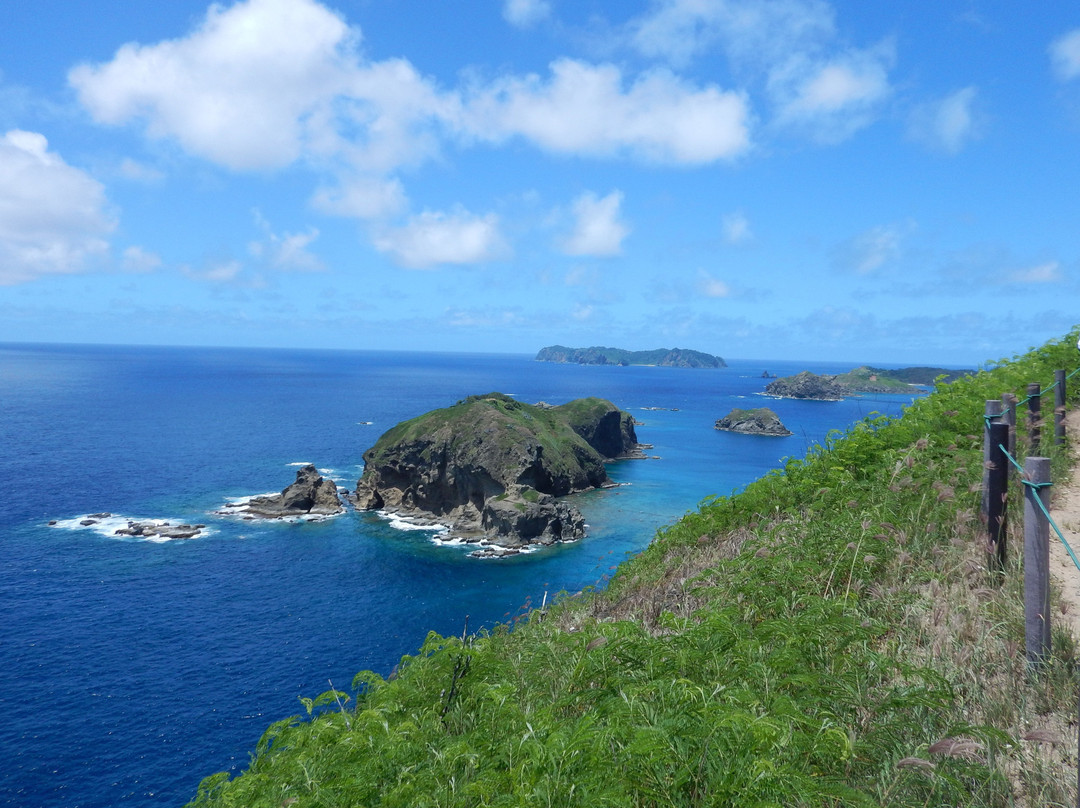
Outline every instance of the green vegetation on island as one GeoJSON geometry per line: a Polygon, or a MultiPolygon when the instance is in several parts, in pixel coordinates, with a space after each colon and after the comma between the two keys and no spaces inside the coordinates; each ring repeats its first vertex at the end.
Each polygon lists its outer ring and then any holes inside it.
{"type": "Polygon", "coordinates": [[[693,368],[722,368],[727,366],[723,358],[694,350],[677,348],[636,351],[603,347],[573,348],[558,345],[541,348],[536,357],[537,361],[599,365],[614,365],[625,366],[636,365],[693,368]]]}
{"type": "Polygon", "coordinates": [[[473,554],[500,555],[516,552],[530,544],[574,540],[584,536],[585,523],[577,509],[557,497],[611,484],[604,465],[606,460],[639,455],[632,417],[602,398],[584,398],[556,407],[523,404],[500,392],[466,398],[453,406],[429,412],[391,428],[364,454],[365,468],[356,488],[356,502],[359,508],[386,510],[421,522],[445,524],[453,537],[486,546],[473,554]]]}
{"type": "Polygon", "coordinates": [[[891,370],[863,366],[841,374],[817,374],[807,371],[791,376],[777,379],[766,386],[765,394],[778,397],[823,400],[839,400],[846,396],[861,393],[909,393],[914,385],[929,386],[938,381],[950,382],[971,372],[925,367],[916,367],[891,370]]]}
{"type": "MultiPolygon", "coordinates": [[[[1067,631],[1054,628],[1052,656],[1035,672],[1024,659],[1023,576],[1014,552],[1003,573],[989,572],[979,511],[984,401],[1052,379],[1055,369],[1077,367],[1076,331],[1066,338],[943,386],[913,403],[901,419],[868,418],[729,497],[714,497],[657,536],[646,550],[622,566],[604,589],[561,598],[544,612],[526,605],[517,624],[455,637],[432,635],[388,677],[360,672],[350,692],[330,691],[304,700],[299,714],[273,723],[259,741],[247,771],[232,779],[226,771],[204,779],[192,806],[804,806],[1064,806],[1075,802],[1076,643],[1067,631]]],[[[1044,441],[1060,478],[1065,455],[1044,441]]],[[[1014,486],[1009,513],[1019,513],[1022,486],[1014,486]]],[[[1020,546],[1014,518],[1008,545],[1020,546]]],[[[1016,445],[1025,446],[1023,418],[1016,445]]]]}
{"type": "Polygon", "coordinates": [[[734,432],[742,434],[785,437],[793,433],[786,428],[774,411],[767,407],[750,409],[734,408],[727,415],[716,421],[715,426],[717,430],[734,432]]]}

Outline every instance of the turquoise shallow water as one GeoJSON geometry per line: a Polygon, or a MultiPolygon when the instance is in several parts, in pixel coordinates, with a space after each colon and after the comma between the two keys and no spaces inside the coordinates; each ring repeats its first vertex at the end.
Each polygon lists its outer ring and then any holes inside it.
{"type": "Polygon", "coordinates": [[[429,629],[446,635],[504,620],[550,593],[602,583],[620,561],[646,547],[657,529],[696,507],[703,498],[733,491],[873,411],[898,415],[910,396],[871,396],[834,403],[760,399],[764,369],[781,376],[807,369],[839,373],[851,365],[777,361],[734,361],[724,370],[586,367],[536,363],[528,356],[131,347],[0,345],[0,464],[6,481],[0,519],[0,699],[6,719],[0,741],[0,804],[24,806],[183,805],[207,773],[243,769],[261,733],[271,721],[302,711],[297,698],[348,685],[362,668],[386,674],[403,654],[415,652],[429,629]],[[297,463],[313,462],[340,483],[354,486],[364,450],[396,422],[475,394],[498,390],[528,402],[559,403],[588,394],[608,398],[640,419],[639,440],[653,444],[652,459],[618,462],[608,470],[621,487],[577,498],[591,528],[586,540],[496,562],[468,558],[462,548],[437,546],[425,532],[395,530],[375,515],[353,513],[322,523],[249,523],[212,515],[229,498],[279,490],[293,480],[297,463]],[[47,525],[103,510],[126,517],[207,523],[203,538],[157,543],[47,525]],[[787,438],[754,438],[715,431],[712,423],[732,408],[769,404],[795,434],[787,438]]]}

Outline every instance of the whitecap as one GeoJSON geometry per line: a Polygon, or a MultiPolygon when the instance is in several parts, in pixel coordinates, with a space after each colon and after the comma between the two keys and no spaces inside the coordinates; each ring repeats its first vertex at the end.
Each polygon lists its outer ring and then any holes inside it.
{"type": "Polygon", "coordinates": [[[302,467],[314,464],[307,462],[292,462],[285,465],[295,467],[302,467]]]}
{"type": "MultiPolygon", "coordinates": [[[[118,514],[110,514],[106,517],[95,514],[87,514],[68,519],[58,520],[50,523],[50,527],[69,530],[88,530],[104,537],[114,539],[132,541],[159,543],[182,540],[181,538],[158,535],[138,536],[118,534],[117,531],[126,529],[135,524],[177,528],[184,526],[188,526],[194,529],[196,525],[180,519],[130,517],[118,514]]],[[[196,535],[188,538],[203,538],[218,531],[205,525],[198,528],[196,535]]]]}

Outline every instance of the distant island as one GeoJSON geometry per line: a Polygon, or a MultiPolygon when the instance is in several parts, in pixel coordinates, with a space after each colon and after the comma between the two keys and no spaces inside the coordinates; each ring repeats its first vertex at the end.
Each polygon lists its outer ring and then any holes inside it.
{"type": "Polygon", "coordinates": [[[689,349],[674,348],[670,349],[665,348],[642,351],[633,351],[616,348],[600,347],[576,348],[557,345],[541,348],[536,357],[537,361],[594,365],[605,365],[628,366],[633,365],[688,368],[725,368],[728,364],[720,357],[689,349]]]}
{"type": "Polygon", "coordinates": [[[830,401],[838,401],[847,396],[862,393],[904,393],[919,385],[931,385],[941,376],[948,383],[970,372],[929,367],[913,367],[892,370],[862,366],[843,374],[831,375],[820,375],[806,371],[770,382],[765,389],[765,395],[784,398],[830,401]]]}
{"type": "Polygon", "coordinates": [[[736,407],[724,417],[716,421],[715,426],[717,430],[734,432],[743,434],[786,437],[793,433],[786,428],[774,411],[769,408],[741,409],[736,407]]]}
{"type": "Polygon", "coordinates": [[[558,406],[524,404],[500,392],[466,398],[456,404],[401,423],[389,430],[364,454],[365,468],[355,490],[355,504],[362,510],[381,510],[420,524],[446,527],[450,538],[479,546],[471,555],[485,557],[514,554],[535,546],[580,539],[586,531],[583,517],[575,507],[556,497],[613,485],[603,465],[609,459],[642,457],[631,416],[600,397],[580,399],[558,406]]]}

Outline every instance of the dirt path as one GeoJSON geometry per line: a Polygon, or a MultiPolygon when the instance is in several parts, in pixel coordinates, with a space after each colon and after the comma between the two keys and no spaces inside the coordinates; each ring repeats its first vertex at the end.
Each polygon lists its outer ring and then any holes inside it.
{"type": "MultiPolygon", "coordinates": [[[[1053,519],[1076,554],[1080,559],[1080,450],[1080,440],[1072,440],[1073,470],[1071,478],[1053,486],[1050,512],[1053,519]]],[[[1068,611],[1061,617],[1055,614],[1053,619],[1060,619],[1070,626],[1074,637],[1080,639],[1080,574],[1055,532],[1051,528],[1050,545],[1050,569],[1053,582],[1060,592],[1063,606],[1068,611]]],[[[1066,421],[1067,435],[1076,436],[1080,427],[1080,410],[1074,410],[1068,414],[1066,421]]]]}

